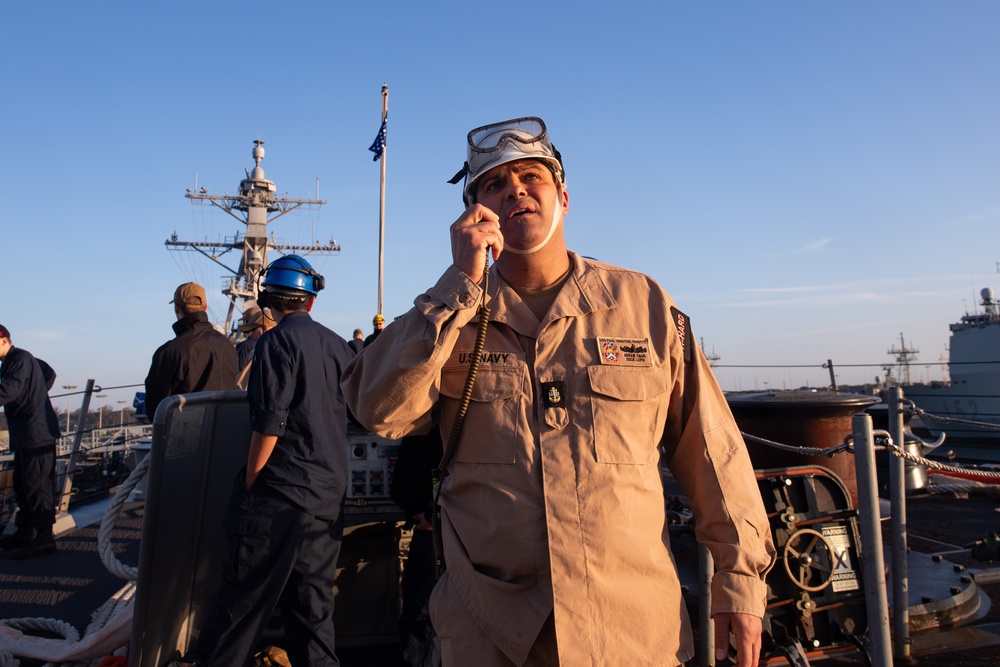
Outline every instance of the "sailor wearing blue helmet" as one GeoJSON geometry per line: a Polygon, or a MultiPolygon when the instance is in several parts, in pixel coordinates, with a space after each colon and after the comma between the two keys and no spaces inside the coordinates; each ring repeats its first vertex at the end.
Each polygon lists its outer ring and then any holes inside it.
{"type": "Polygon", "coordinates": [[[312,319],[309,313],[326,282],[303,257],[288,254],[270,263],[263,276],[258,304],[270,310],[277,325],[260,336],[254,355],[247,389],[253,430],[247,464],[235,481],[224,523],[231,550],[214,610],[202,628],[195,657],[199,666],[247,665],[275,607],[280,605],[285,625],[286,649],[292,666],[336,666],[333,587],[343,530],[343,504],[346,487],[346,410],[338,379],[353,354],[343,338],[312,319]]]}

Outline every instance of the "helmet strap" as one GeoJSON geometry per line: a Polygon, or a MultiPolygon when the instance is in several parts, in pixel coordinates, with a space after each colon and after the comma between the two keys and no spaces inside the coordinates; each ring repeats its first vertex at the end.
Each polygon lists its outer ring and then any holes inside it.
{"type": "Polygon", "coordinates": [[[448,181],[449,184],[456,184],[468,175],[470,171],[469,163],[466,161],[461,169],[450,179],[448,181]]]}
{"type": "MultiPolygon", "coordinates": [[[[534,253],[541,249],[551,240],[558,225],[560,218],[561,205],[554,207],[552,218],[549,230],[546,236],[541,242],[530,248],[526,249],[521,249],[505,246],[503,252],[510,252],[517,255],[529,255],[534,253]]],[[[564,192],[560,188],[559,192],[564,192]]]]}

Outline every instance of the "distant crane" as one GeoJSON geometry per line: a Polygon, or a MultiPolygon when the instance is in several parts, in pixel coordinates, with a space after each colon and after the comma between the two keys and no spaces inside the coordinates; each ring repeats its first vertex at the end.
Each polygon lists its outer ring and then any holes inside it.
{"type": "Polygon", "coordinates": [[[303,255],[316,254],[336,254],[342,249],[332,237],[329,244],[293,245],[278,242],[267,234],[267,225],[283,215],[301,207],[311,208],[327,203],[318,199],[294,199],[276,196],[275,182],[266,179],[260,164],[264,156],[263,140],[256,139],[252,153],[256,165],[240,183],[238,194],[213,195],[208,193],[206,188],[195,185],[195,192],[188,190],[185,196],[200,204],[207,201],[228,213],[247,226],[246,232],[218,242],[201,242],[179,241],[176,232],[164,244],[171,250],[193,250],[201,253],[233,274],[221,292],[230,300],[224,330],[229,331],[233,323],[233,314],[236,307],[242,314],[246,302],[257,300],[260,275],[268,263],[269,250],[298,252],[303,255]],[[217,258],[232,250],[241,251],[238,269],[227,267],[217,258]]]}

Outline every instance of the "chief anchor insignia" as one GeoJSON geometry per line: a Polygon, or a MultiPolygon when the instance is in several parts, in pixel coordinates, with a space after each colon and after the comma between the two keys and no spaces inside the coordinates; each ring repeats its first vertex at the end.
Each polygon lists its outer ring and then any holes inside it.
{"type": "Polygon", "coordinates": [[[563,398],[562,393],[564,388],[562,381],[552,381],[550,382],[545,382],[541,384],[541,394],[545,408],[563,407],[562,402],[563,398]]]}

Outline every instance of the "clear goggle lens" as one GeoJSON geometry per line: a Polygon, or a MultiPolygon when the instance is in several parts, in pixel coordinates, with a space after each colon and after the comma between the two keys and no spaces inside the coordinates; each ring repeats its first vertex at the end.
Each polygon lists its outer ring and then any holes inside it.
{"type": "Polygon", "coordinates": [[[488,125],[473,129],[468,135],[468,142],[471,150],[480,153],[488,153],[496,151],[509,141],[513,141],[525,145],[541,142],[549,147],[545,123],[538,117],[524,117],[516,119],[488,125]]]}

